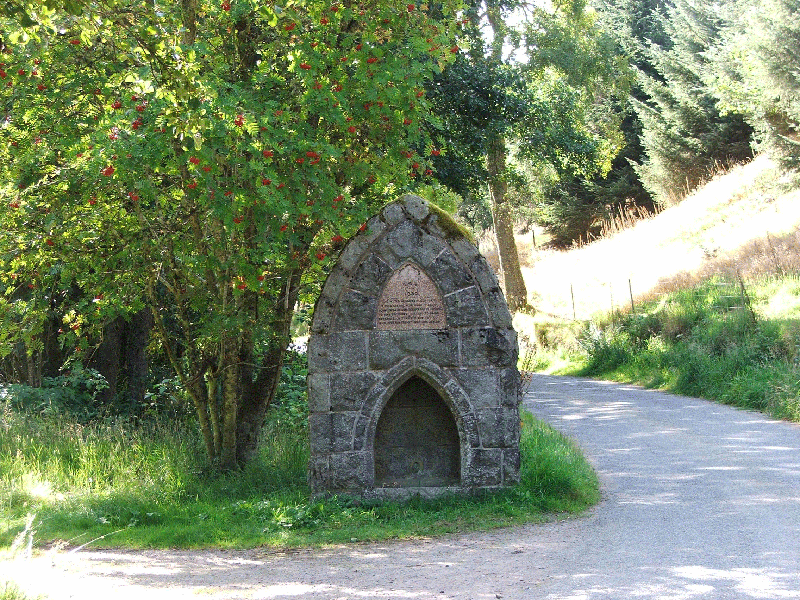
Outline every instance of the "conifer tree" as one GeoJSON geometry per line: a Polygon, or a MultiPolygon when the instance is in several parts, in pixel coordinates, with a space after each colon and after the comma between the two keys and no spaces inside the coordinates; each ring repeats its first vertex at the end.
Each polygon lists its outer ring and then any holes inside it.
{"type": "Polygon", "coordinates": [[[638,72],[639,99],[634,96],[633,105],[643,125],[642,142],[647,159],[636,168],[644,184],[662,205],[679,201],[715,169],[751,157],[750,141],[752,130],[738,114],[721,114],[716,98],[704,83],[710,64],[705,55],[725,24],[713,7],[691,0],[657,1],[638,6],[631,2],[610,0],[606,5],[617,21],[625,26],[624,39],[638,72]]]}
{"type": "Polygon", "coordinates": [[[800,167],[800,72],[797,67],[797,59],[800,54],[800,7],[794,0],[738,0],[725,5],[726,24],[719,38],[708,53],[713,68],[706,75],[706,83],[719,99],[719,105],[723,111],[742,115],[756,132],[757,148],[770,151],[789,168],[800,167]]]}

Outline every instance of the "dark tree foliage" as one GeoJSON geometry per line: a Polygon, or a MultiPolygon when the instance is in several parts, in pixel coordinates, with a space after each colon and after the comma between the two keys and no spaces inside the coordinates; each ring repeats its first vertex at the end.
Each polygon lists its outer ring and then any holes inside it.
{"type": "Polygon", "coordinates": [[[521,71],[504,58],[503,43],[511,37],[505,19],[518,4],[517,0],[481,0],[467,3],[461,25],[461,37],[469,44],[469,50],[429,86],[428,91],[442,128],[439,137],[446,145],[446,158],[436,160],[439,181],[466,198],[466,210],[461,212],[483,223],[489,206],[492,225],[498,245],[500,264],[500,275],[510,308],[514,310],[527,305],[527,292],[520,268],[514,238],[512,208],[507,198],[508,186],[506,169],[508,153],[506,136],[527,111],[526,83],[521,71]],[[484,19],[489,23],[493,36],[492,42],[485,40],[481,30],[484,19]],[[481,186],[488,188],[488,201],[484,199],[481,186]]]}
{"type": "Polygon", "coordinates": [[[764,38],[757,45],[758,54],[765,65],[768,76],[766,87],[776,93],[777,99],[771,107],[765,112],[770,134],[776,147],[788,165],[794,168],[800,167],[800,69],[798,69],[798,57],[800,57],[800,7],[795,0],[772,0],[764,13],[760,30],[764,38]]]}
{"type": "Polygon", "coordinates": [[[600,233],[599,224],[612,214],[638,207],[651,211],[656,207],[652,197],[642,184],[632,165],[640,162],[645,154],[641,142],[641,123],[626,97],[618,100],[616,109],[621,114],[626,110],[620,128],[624,136],[623,150],[613,160],[608,175],[589,177],[564,177],[545,190],[536,215],[536,220],[545,227],[551,238],[550,244],[559,247],[568,246],[577,241],[588,241],[600,233]]]}
{"type": "Polygon", "coordinates": [[[436,179],[471,203],[476,196],[480,194],[487,178],[486,155],[489,142],[495,135],[501,135],[526,114],[527,104],[524,94],[525,85],[519,72],[503,65],[471,61],[461,54],[453,64],[439,74],[428,84],[427,93],[440,120],[440,127],[430,132],[442,140],[446,153],[433,158],[436,179]]]}
{"type": "Polygon", "coordinates": [[[647,189],[664,205],[678,201],[718,168],[750,158],[752,128],[737,114],[721,115],[715,97],[704,84],[704,77],[710,64],[705,54],[724,26],[714,7],[682,0],[674,0],[668,3],[658,2],[637,6],[630,2],[609,0],[606,5],[638,70],[638,83],[641,96],[633,100],[634,107],[643,124],[642,141],[647,157],[636,169],[647,189]]]}
{"type": "Polygon", "coordinates": [[[706,74],[705,82],[719,100],[720,107],[726,112],[741,115],[755,130],[756,146],[757,150],[768,150],[788,168],[800,168],[800,72],[796,66],[800,52],[800,5],[794,0],[731,0],[723,5],[726,24],[708,54],[712,67],[706,74]]]}

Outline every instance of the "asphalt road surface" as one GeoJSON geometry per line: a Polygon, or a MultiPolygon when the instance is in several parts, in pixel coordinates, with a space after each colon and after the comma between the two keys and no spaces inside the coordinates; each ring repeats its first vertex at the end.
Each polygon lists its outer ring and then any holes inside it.
{"type": "Polygon", "coordinates": [[[675,396],[618,384],[560,377],[536,376],[524,403],[528,409],[577,441],[602,478],[604,500],[589,519],[579,522],[578,535],[560,549],[569,575],[542,589],[542,598],[631,598],[686,599],[800,598],[800,426],[772,420],[761,415],[695,399],[675,396]]]}
{"type": "Polygon", "coordinates": [[[392,600],[593,599],[800,599],[800,427],[709,402],[638,389],[631,386],[562,377],[536,376],[523,401],[528,409],[577,441],[601,476],[604,500],[586,516],[569,520],[435,540],[359,545],[293,553],[152,551],[148,552],[88,552],[48,555],[32,560],[0,564],[0,582],[10,575],[33,593],[46,593],[51,600],[64,598],[167,599],[388,599],[392,600]]]}

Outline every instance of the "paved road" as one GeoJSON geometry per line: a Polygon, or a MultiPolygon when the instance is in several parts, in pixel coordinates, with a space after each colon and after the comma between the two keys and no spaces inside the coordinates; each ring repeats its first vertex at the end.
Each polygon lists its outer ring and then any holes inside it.
{"type": "Polygon", "coordinates": [[[601,475],[605,499],[586,517],[489,533],[434,540],[355,546],[319,551],[272,555],[255,552],[161,552],[131,553],[85,552],[14,565],[14,574],[34,590],[48,591],[52,600],[63,598],[168,599],[193,598],[454,600],[531,599],[575,600],[800,598],[800,427],[719,405],[620,385],[560,377],[536,376],[524,402],[530,410],[577,440],[601,475]],[[42,587],[46,581],[57,581],[56,586],[42,587]]]}
{"type": "Polygon", "coordinates": [[[526,405],[535,414],[577,440],[601,476],[605,499],[583,526],[581,539],[573,539],[562,551],[571,576],[553,585],[542,598],[661,598],[679,599],[800,598],[800,427],[701,400],[679,397],[617,384],[558,377],[537,376],[526,398],[526,405]]]}

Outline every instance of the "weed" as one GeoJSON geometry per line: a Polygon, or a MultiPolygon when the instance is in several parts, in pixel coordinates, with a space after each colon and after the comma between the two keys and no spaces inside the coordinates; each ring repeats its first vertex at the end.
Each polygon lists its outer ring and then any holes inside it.
{"type": "Polygon", "coordinates": [[[32,600],[19,587],[12,583],[8,582],[4,583],[0,583],[0,600],[32,600]]]}

